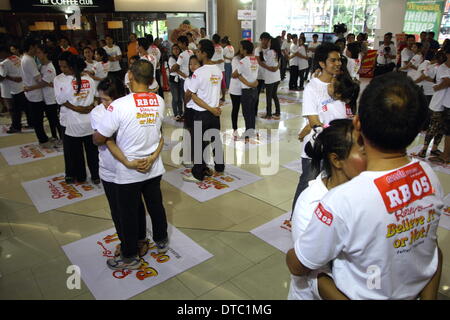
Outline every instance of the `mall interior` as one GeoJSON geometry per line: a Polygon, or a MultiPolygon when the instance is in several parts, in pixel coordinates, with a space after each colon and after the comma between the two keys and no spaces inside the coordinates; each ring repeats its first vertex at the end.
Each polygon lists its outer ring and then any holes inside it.
{"type": "MultiPolygon", "coordinates": [[[[322,120],[328,103],[341,102],[347,117],[353,119],[350,137],[355,145],[364,139],[364,128],[356,142],[358,114],[366,91],[372,89],[377,77],[402,77],[399,87],[413,86],[420,102],[426,98],[427,121],[404,150],[403,158],[419,163],[421,177],[433,184],[426,196],[417,196],[414,182],[405,178],[414,190],[413,200],[403,201],[399,210],[411,214],[405,221],[382,208],[372,230],[360,221],[344,225],[352,236],[328,262],[334,266],[326,277],[336,286],[331,288],[348,299],[425,299],[429,297],[450,301],[450,142],[448,138],[450,97],[450,43],[450,0],[357,0],[0,0],[0,300],[303,300],[306,296],[295,292],[309,290],[315,299],[328,299],[316,273],[295,274],[293,265],[311,269],[299,254],[301,248],[314,248],[295,240],[293,216],[308,214],[299,202],[307,201],[305,193],[295,194],[312,161],[302,153],[306,139],[315,139],[334,126],[322,120]],[[148,157],[160,152],[143,177],[162,166],[157,189],[137,191],[136,202],[119,193],[129,184],[136,186],[159,178],[122,183],[116,170],[111,181],[103,177],[105,151],[123,172],[139,172],[126,166],[108,152],[109,144],[96,146],[98,136],[116,142],[128,162],[139,159],[126,153],[123,137],[132,134],[133,128],[118,127],[107,137],[102,135],[110,120],[125,103],[106,105],[103,98],[114,81],[128,77],[130,97],[140,93],[133,90],[140,84],[131,66],[152,65],[157,67],[158,86],[156,103],[163,111],[149,127],[140,122],[142,132],[160,135],[148,157]],[[195,168],[179,159],[186,139],[188,115],[175,112],[178,91],[184,101],[197,107],[193,115],[208,114],[220,131],[219,141],[225,153],[225,170],[219,170],[216,165],[202,171],[203,180],[194,175],[195,168]],[[94,58],[94,65],[110,64],[106,81],[94,71],[82,70],[82,90],[91,83],[107,85],[90,90],[91,102],[83,106],[104,111],[95,128],[93,116],[79,111],[73,101],[58,97],[77,88],[77,77],[63,71],[64,62],[73,71],[71,59],[84,61],[87,47],[92,52],[106,51],[106,60],[94,58]],[[327,60],[317,61],[314,34],[326,50],[344,38],[340,52],[333,51],[349,66],[350,61],[357,65],[347,86],[356,86],[355,111],[328,92],[340,75],[330,76],[329,81],[317,80],[328,74],[327,60]],[[191,71],[191,63],[205,64],[197,70],[212,70],[206,48],[218,34],[223,41],[214,44],[214,56],[220,52],[225,67],[221,70],[217,93],[204,96],[207,101],[217,99],[217,106],[199,107],[202,90],[200,73],[191,71]],[[142,196],[145,200],[146,239],[138,241],[138,249],[129,244],[129,230],[118,232],[118,226],[128,225],[142,196]],[[163,241],[151,239],[157,228],[155,202],[161,201],[167,224],[167,238],[163,241]],[[246,59],[265,72],[252,87],[242,83],[246,59]],[[88,120],[88,136],[69,136],[71,114],[75,118],[88,120]],[[186,78],[179,73],[183,53],[174,54],[173,47],[197,56],[197,60],[190,58],[186,78]],[[70,58],[45,59],[49,38],[61,53],[71,51],[70,58]],[[69,177],[68,169],[75,157],[83,163],[84,179],[69,177]],[[334,102],[323,103],[312,88],[315,81],[325,85],[323,93],[334,102]],[[131,247],[139,251],[136,269],[123,252],[131,247]],[[251,121],[250,103],[257,134],[249,138],[244,132],[251,121]],[[314,104],[307,99],[317,100],[319,111],[309,114],[305,107],[314,104]],[[193,35],[188,49],[180,48],[187,34],[193,35]],[[244,91],[254,93],[253,100],[244,102],[244,91]],[[267,80],[269,72],[277,77],[275,87],[267,80]],[[289,43],[294,33],[304,46],[289,43]],[[46,104],[46,90],[50,91],[54,102],[46,104]],[[423,214],[425,201],[435,208],[423,214]],[[90,170],[100,164],[100,178],[90,170]],[[239,86],[239,96],[232,90],[233,82],[239,86]],[[375,260],[378,274],[369,272],[375,260]],[[300,59],[306,63],[299,77],[300,59]],[[300,140],[301,130],[312,132],[300,140]],[[430,108],[439,99],[440,110],[430,108]],[[384,56],[391,46],[392,59],[384,56]],[[435,65],[434,75],[424,74],[435,65]],[[36,100],[31,93],[39,91],[40,99],[36,100]],[[56,74],[47,82],[46,72],[56,74]],[[360,48],[355,57],[349,49],[360,48]],[[108,53],[117,46],[121,53],[108,53]],[[256,51],[248,51],[242,40],[256,51]],[[273,52],[275,64],[268,66],[273,52]],[[432,221],[430,212],[441,218],[432,221]],[[425,81],[432,92],[426,94],[425,81]],[[36,112],[40,102],[44,111],[36,112]],[[406,50],[412,55],[404,60],[406,50]],[[113,39],[114,45],[102,41],[113,39]],[[367,230],[350,230],[359,226],[367,230]],[[119,71],[111,70],[114,62],[119,71]],[[345,31],[335,27],[344,24],[345,31]],[[300,81],[292,80],[294,72],[300,81]]],[[[334,229],[345,219],[322,208],[321,195],[310,212],[310,222],[300,239],[312,239],[313,227],[334,229]],[[331,217],[329,225],[320,217],[331,217]]],[[[325,246],[336,246],[340,239],[316,234],[319,254],[325,246]]],[[[370,195],[369,191],[354,189],[355,202],[370,195]]],[[[316,176],[306,180],[305,190],[312,190],[316,176]]],[[[339,154],[320,163],[341,163],[339,154]]],[[[134,141],[139,145],[150,139],[142,135],[134,141]]],[[[148,117],[151,104],[137,115],[148,117]]],[[[322,185],[328,191],[328,181],[324,174],[322,185]]],[[[378,193],[372,201],[385,202],[378,193]]],[[[409,96],[410,105],[420,104],[409,96]]],[[[209,79],[206,85],[216,88],[209,79]]]]}

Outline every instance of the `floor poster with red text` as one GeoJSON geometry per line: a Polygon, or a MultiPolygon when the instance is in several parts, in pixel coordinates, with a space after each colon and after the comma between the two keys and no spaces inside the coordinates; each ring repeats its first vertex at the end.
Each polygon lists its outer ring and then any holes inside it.
{"type": "Polygon", "coordinates": [[[37,209],[39,213],[41,213],[68,205],[104,194],[104,191],[102,185],[94,185],[89,178],[86,183],[67,184],[64,178],[65,174],[61,173],[56,175],[42,178],[26,182],[22,182],[23,187],[37,209]]]}
{"type": "MultiPolygon", "coordinates": [[[[200,246],[176,228],[170,224],[168,229],[170,242],[168,253],[158,254],[156,249],[153,245],[147,254],[141,260],[141,268],[137,270],[114,271],[108,268],[106,264],[107,259],[113,257],[116,246],[119,242],[114,228],[77,241],[62,247],[72,264],[79,267],[82,279],[96,299],[101,300],[111,299],[116,300],[123,300],[128,299],[161,283],[211,258],[213,255],[200,246]]],[[[151,242],[151,227],[147,220],[147,231],[151,242]]]]}
{"type": "Polygon", "coordinates": [[[210,177],[206,177],[203,182],[187,182],[183,180],[183,176],[190,175],[191,169],[183,168],[167,172],[163,176],[163,180],[169,183],[173,186],[179,189],[200,202],[205,202],[212,199],[250,184],[251,184],[263,178],[234,166],[226,165],[225,172],[221,174],[217,174],[217,173],[210,177]]]}
{"type": "MultiPolygon", "coordinates": [[[[450,165],[446,164],[441,164],[428,161],[429,157],[425,159],[416,156],[422,150],[422,146],[418,144],[418,146],[412,148],[408,150],[408,154],[413,157],[419,160],[426,162],[432,167],[434,171],[436,171],[447,174],[450,174],[450,165]]],[[[428,156],[431,149],[431,145],[427,151],[428,156]]]]}
{"type": "Polygon", "coordinates": [[[49,158],[63,155],[62,148],[58,149],[54,148],[43,148],[37,143],[30,143],[21,145],[4,148],[0,149],[0,152],[5,159],[9,165],[17,165],[49,158]]]}
{"type": "Polygon", "coordinates": [[[291,216],[291,212],[288,212],[272,220],[267,223],[260,226],[250,231],[254,235],[272,246],[285,253],[292,248],[293,248],[293,244],[291,232],[291,224],[290,220],[291,216]]]}

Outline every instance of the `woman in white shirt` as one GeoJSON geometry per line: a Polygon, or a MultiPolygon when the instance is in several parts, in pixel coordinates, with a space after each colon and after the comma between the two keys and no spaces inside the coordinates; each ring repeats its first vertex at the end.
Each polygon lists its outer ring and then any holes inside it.
{"type": "Polygon", "coordinates": [[[422,43],[417,43],[413,44],[411,49],[414,55],[413,56],[409,62],[403,67],[398,70],[402,71],[406,71],[408,76],[414,80],[416,80],[418,77],[417,71],[419,66],[423,61],[424,60],[422,51],[422,47],[423,47],[422,43]]]}
{"type": "MultiPolygon", "coordinates": [[[[183,94],[184,90],[181,86],[181,82],[179,76],[177,72],[170,72],[169,78],[169,82],[172,98],[172,104],[173,114],[177,122],[182,119],[183,113],[183,94]]],[[[177,64],[178,58],[181,52],[181,50],[177,44],[173,44],[171,51],[171,55],[168,62],[169,66],[169,70],[173,68],[173,66],[177,64]]]]}
{"type": "Polygon", "coordinates": [[[281,81],[280,70],[281,48],[279,41],[272,38],[270,41],[270,49],[264,53],[264,61],[261,62],[261,67],[265,69],[264,74],[264,79],[266,90],[266,115],[263,117],[268,120],[279,120],[281,112],[280,109],[280,105],[277,93],[278,87],[281,81]],[[274,114],[272,114],[272,100],[274,100],[276,110],[274,114]]]}
{"type": "MultiPolygon", "coordinates": [[[[242,89],[241,81],[237,78],[231,78],[230,83],[229,89],[229,93],[232,103],[232,111],[231,115],[233,132],[233,136],[236,141],[239,134],[237,134],[238,124],[238,116],[240,108],[241,103],[242,89]]],[[[238,68],[240,61],[242,57],[240,50],[233,58],[231,63],[232,69],[233,74],[238,68]]]]}
{"type": "Polygon", "coordinates": [[[361,51],[361,47],[359,43],[357,42],[353,42],[348,44],[346,49],[347,63],[347,68],[348,72],[352,79],[357,80],[359,80],[359,72],[361,64],[360,55],[361,51]]]}
{"type": "Polygon", "coordinates": [[[235,53],[234,47],[231,44],[229,40],[228,36],[224,36],[221,40],[221,44],[224,46],[223,53],[225,64],[225,78],[227,91],[229,89],[230,85],[231,78],[232,72],[232,67],[231,63],[235,53]]]}
{"type": "Polygon", "coordinates": [[[107,35],[105,38],[106,44],[103,48],[106,52],[109,58],[110,63],[110,67],[109,71],[108,76],[113,77],[117,77],[121,80],[122,79],[121,74],[121,68],[120,63],[122,56],[121,48],[114,44],[114,40],[111,36],[107,35]]]}
{"type": "Polygon", "coordinates": [[[67,183],[82,183],[86,181],[86,172],[84,154],[86,154],[87,162],[93,183],[100,184],[98,156],[98,149],[93,143],[92,136],[94,131],[91,126],[90,118],[89,114],[94,107],[94,96],[96,90],[94,80],[90,77],[82,74],[86,67],[86,64],[80,56],[68,55],[66,59],[59,61],[62,72],[67,76],[63,86],[55,84],[55,95],[65,113],[64,120],[65,118],[64,150],[66,162],[66,175],[65,179],[67,183]]]}
{"type": "MultiPolygon", "coordinates": [[[[318,178],[309,182],[309,187],[302,192],[295,205],[292,218],[292,237],[294,244],[306,229],[320,201],[328,191],[352,179],[366,169],[366,160],[362,149],[357,142],[357,138],[353,130],[352,120],[348,119],[335,120],[309,143],[307,147],[307,153],[312,159],[313,174],[318,178]]],[[[290,300],[340,299],[347,299],[335,286],[331,274],[331,266],[327,265],[318,270],[312,272],[307,276],[291,276],[291,283],[288,298],[290,300]]]]}

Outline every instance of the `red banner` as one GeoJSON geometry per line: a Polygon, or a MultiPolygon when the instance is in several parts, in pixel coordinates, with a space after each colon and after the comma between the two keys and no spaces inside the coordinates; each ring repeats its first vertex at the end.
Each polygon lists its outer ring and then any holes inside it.
{"type": "Polygon", "coordinates": [[[366,54],[362,60],[360,71],[359,70],[360,77],[365,78],[373,78],[374,76],[374,70],[376,65],[377,51],[378,50],[368,50],[367,54],[366,54]]]}

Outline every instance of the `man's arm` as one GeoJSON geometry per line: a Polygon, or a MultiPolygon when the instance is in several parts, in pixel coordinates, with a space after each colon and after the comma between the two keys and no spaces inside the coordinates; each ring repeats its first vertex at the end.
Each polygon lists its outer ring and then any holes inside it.
{"type": "Polygon", "coordinates": [[[286,263],[291,274],[297,276],[304,276],[308,274],[312,270],[308,268],[303,265],[297,257],[297,256],[294,249],[290,249],[287,253],[286,258],[286,263]]]}
{"type": "Polygon", "coordinates": [[[421,300],[437,300],[437,293],[438,295],[439,286],[442,270],[442,266],[443,256],[442,252],[438,246],[438,266],[436,271],[430,281],[421,292],[419,296],[421,300]]]}
{"type": "Polygon", "coordinates": [[[318,115],[309,115],[307,116],[306,116],[308,120],[310,127],[313,128],[319,126],[321,126],[322,127],[323,125],[320,120],[318,115]]]}
{"type": "Polygon", "coordinates": [[[102,135],[97,131],[95,131],[93,135],[93,143],[98,146],[106,145],[105,144],[109,137],[105,137],[102,135]]]}

